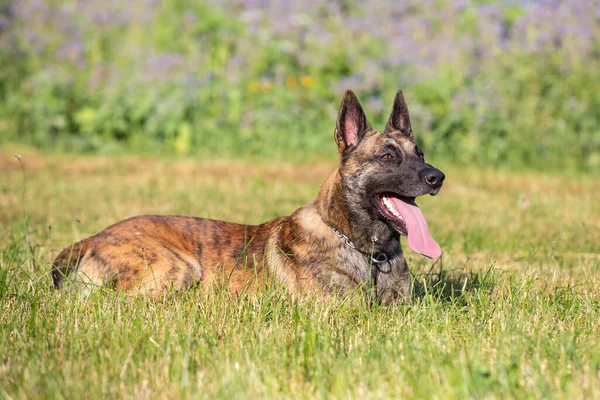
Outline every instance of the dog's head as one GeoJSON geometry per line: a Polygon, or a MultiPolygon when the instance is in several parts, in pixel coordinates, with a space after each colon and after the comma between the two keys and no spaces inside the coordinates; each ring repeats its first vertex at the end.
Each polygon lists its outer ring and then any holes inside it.
{"type": "Polygon", "coordinates": [[[439,257],[441,250],[429,233],[424,217],[414,201],[416,197],[427,194],[436,195],[441,189],[445,176],[442,172],[424,161],[423,151],[415,144],[411,127],[408,110],[402,91],[397,91],[389,120],[383,134],[372,129],[355,94],[350,90],[345,93],[338,116],[335,132],[335,139],[338,145],[341,162],[339,170],[341,175],[347,204],[360,223],[373,223],[375,231],[388,228],[402,235],[407,235],[409,245],[413,250],[432,258],[439,257]]]}

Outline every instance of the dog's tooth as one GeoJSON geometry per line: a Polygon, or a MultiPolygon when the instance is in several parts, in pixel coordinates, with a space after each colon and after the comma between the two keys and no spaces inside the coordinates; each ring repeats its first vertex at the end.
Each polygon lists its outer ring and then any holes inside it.
{"type": "Polygon", "coordinates": [[[382,198],[383,203],[386,207],[390,213],[401,220],[403,220],[403,218],[399,212],[397,211],[392,202],[389,198],[385,197],[382,198]]]}

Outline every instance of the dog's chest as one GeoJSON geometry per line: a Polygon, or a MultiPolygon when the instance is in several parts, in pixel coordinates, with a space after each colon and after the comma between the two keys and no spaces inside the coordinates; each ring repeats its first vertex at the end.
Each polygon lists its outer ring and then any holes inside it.
{"type": "Polygon", "coordinates": [[[344,290],[350,290],[357,286],[370,287],[377,283],[377,277],[382,273],[388,274],[395,269],[397,269],[400,261],[401,253],[397,254],[385,255],[375,255],[377,259],[389,258],[384,262],[379,262],[373,259],[370,255],[359,252],[345,246],[340,246],[331,254],[329,273],[326,279],[328,282],[329,286],[344,290]]]}
{"type": "Polygon", "coordinates": [[[341,267],[341,269],[351,274],[354,280],[361,283],[365,283],[370,281],[372,277],[372,268],[373,266],[367,256],[354,250],[342,249],[338,253],[335,262],[336,265],[341,267]]]}

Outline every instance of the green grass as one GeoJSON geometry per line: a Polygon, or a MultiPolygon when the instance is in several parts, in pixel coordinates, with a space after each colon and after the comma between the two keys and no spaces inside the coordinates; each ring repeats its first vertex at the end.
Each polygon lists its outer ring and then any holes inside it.
{"type": "Polygon", "coordinates": [[[139,158],[87,158],[23,155],[25,170],[5,151],[0,158],[0,398],[378,398],[600,398],[600,202],[600,181],[583,175],[550,175],[456,168],[437,164],[449,176],[440,196],[419,200],[432,232],[446,252],[438,263],[426,260],[404,247],[415,278],[415,293],[408,303],[386,308],[336,300],[326,302],[310,297],[293,299],[276,289],[260,295],[235,297],[220,292],[206,293],[194,289],[157,300],[100,292],[85,300],[71,293],[52,290],[48,264],[62,247],[128,216],[147,213],[198,215],[254,224],[287,213],[315,198],[319,186],[335,166],[331,161],[312,165],[260,165],[226,161],[205,163],[195,160],[154,160],[139,158]]]}

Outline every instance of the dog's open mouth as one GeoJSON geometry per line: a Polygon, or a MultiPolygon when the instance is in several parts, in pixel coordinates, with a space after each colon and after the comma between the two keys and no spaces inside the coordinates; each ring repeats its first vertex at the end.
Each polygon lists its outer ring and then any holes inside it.
{"type": "Polygon", "coordinates": [[[411,249],[429,258],[438,258],[441,254],[441,248],[434,240],[429,232],[428,227],[422,212],[416,204],[414,198],[398,196],[391,193],[384,193],[376,196],[376,203],[380,212],[392,225],[401,235],[408,236],[408,244],[411,249]]]}

